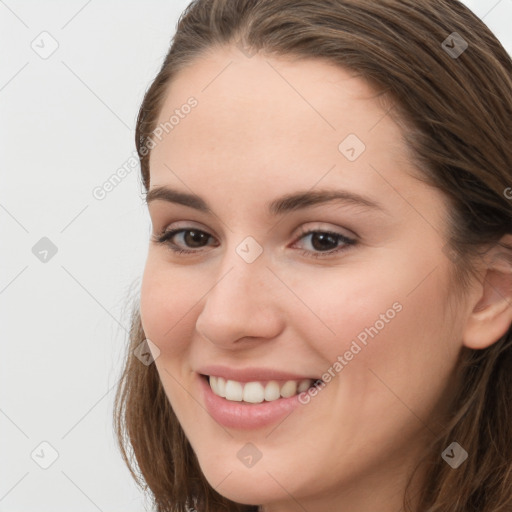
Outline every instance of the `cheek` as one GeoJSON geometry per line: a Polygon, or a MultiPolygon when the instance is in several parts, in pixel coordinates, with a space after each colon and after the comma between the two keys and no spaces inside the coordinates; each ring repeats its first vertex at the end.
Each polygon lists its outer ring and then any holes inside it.
{"type": "MultiPolygon", "coordinates": [[[[353,358],[343,370],[351,385],[354,396],[359,396],[359,405],[362,418],[372,416],[386,418],[386,407],[396,407],[396,418],[402,408],[404,424],[409,421],[413,427],[417,422],[416,415],[426,419],[434,412],[445,394],[460,351],[458,334],[451,324],[458,319],[446,314],[447,301],[446,288],[447,277],[446,268],[440,265],[428,278],[424,279],[433,265],[417,265],[403,263],[401,276],[368,276],[368,282],[378,283],[378,288],[359,284],[358,292],[364,294],[345,304],[348,319],[347,336],[343,336],[344,348],[354,342],[362,348],[353,358]]],[[[338,322],[339,329],[344,327],[338,322]]]]}
{"type": "Polygon", "coordinates": [[[339,273],[330,268],[322,277],[317,270],[309,276],[306,272],[293,282],[291,273],[289,278],[295,293],[305,304],[298,304],[294,314],[294,324],[300,326],[305,339],[311,340],[315,350],[326,363],[325,369],[337,374],[341,372],[350,377],[343,385],[354,386],[353,393],[360,394],[362,388],[380,393],[383,386],[376,375],[384,378],[406,397],[411,391],[416,399],[425,391],[424,384],[428,382],[433,395],[445,385],[458,356],[460,347],[456,333],[451,324],[458,320],[453,318],[446,322],[447,297],[446,292],[447,268],[440,265],[428,278],[424,278],[435,265],[418,257],[406,260],[388,265],[395,272],[385,272],[386,264],[375,265],[364,272],[355,273],[340,269],[339,273]],[[401,269],[400,275],[395,271],[401,269]]]}
{"type": "Polygon", "coordinates": [[[389,324],[398,314],[397,310],[402,309],[399,302],[402,295],[400,284],[394,279],[368,271],[362,272],[340,267],[339,269],[325,268],[323,273],[316,269],[301,273],[299,278],[290,274],[282,280],[291,283],[290,287],[299,301],[291,296],[289,310],[294,315],[293,322],[301,327],[306,339],[310,340],[323,355],[325,360],[331,360],[344,351],[349,350],[353,340],[358,339],[364,344],[365,339],[369,337],[367,330],[376,324],[379,331],[389,324]]]}
{"type": "Polygon", "coordinates": [[[197,286],[191,285],[190,272],[185,269],[180,272],[175,268],[155,257],[148,257],[141,284],[140,303],[140,309],[141,321],[146,337],[156,344],[160,352],[155,361],[156,367],[165,392],[181,424],[186,425],[188,430],[191,426],[190,416],[202,417],[204,410],[194,410],[195,402],[190,400],[190,396],[181,383],[185,382],[188,377],[182,363],[188,359],[190,344],[190,334],[194,328],[194,306],[202,295],[197,286]]]}
{"type": "Polygon", "coordinates": [[[141,283],[140,306],[140,312],[142,325],[147,338],[156,343],[163,355],[168,353],[175,354],[185,350],[188,341],[186,336],[181,335],[184,331],[188,319],[192,317],[193,308],[201,296],[200,291],[193,285],[190,275],[186,277],[186,270],[180,273],[172,269],[167,265],[160,263],[155,259],[148,258],[141,283]]]}

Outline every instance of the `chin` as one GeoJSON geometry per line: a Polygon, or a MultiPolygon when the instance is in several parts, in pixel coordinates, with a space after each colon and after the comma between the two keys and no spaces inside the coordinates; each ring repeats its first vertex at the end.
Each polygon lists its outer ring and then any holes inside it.
{"type": "Polygon", "coordinates": [[[277,483],[276,479],[272,478],[272,469],[267,472],[267,468],[272,468],[272,463],[263,464],[263,458],[250,468],[245,467],[239,460],[235,459],[237,465],[233,463],[231,456],[224,461],[220,461],[218,455],[205,459],[198,457],[201,469],[210,486],[223,496],[234,502],[246,505],[258,505],[284,499],[288,496],[284,489],[293,494],[294,490],[291,483],[285,481],[277,483]]]}

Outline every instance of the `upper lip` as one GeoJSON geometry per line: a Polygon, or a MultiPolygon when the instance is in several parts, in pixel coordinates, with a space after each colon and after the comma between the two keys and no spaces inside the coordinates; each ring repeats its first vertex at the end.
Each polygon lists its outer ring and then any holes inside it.
{"type": "Polygon", "coordinates": [[[301,380],[308,379],[317,380],[317,378],[309,376],[292,373],[270,368],[257,367],[237,368],[220,365],[210,365],[201,367],[196,370],[199,374],[221,377],[227,380],[232,380],[242,382],[277,380],[287,381],[288,380],[301,380]]]}

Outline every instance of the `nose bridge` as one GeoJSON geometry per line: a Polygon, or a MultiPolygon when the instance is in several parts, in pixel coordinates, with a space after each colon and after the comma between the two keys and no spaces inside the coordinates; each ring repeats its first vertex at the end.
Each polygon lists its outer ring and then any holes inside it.
{"type": "Polygon", "coordinates": [[[226,343],[233,342],[243,337],[273,337],[279,329],[279,317],[278,306],[273,295],[271,281],[275,278],[269,270],[264,256],[263,247],[250,237],[246,237],[241,243],[227,250],[223,257],[217,277],[205,297],[203,307],[197,319],[197,330],[214,343],[226,343]]]}
{"type": "Polygon", "coordinates": [[[261,307],[263,302],[268,305],[271,299],[267,284],[272,275],[266,266],[263,250],[258,256],[253,247],[244,242],[229,250],[224,257],[218,277],[206,298],[207,303],[213,308],[226,311],[235,307],[239,313],[243,313],[244,308],[248,307],[254,311],[253,301],[259,302],[261,307]],[[261,296],[261,292],[265,290],[266,301],[261,296]]]}
{"type": "Polygon", "coordinates": [[[224,299],[229,300],[232,298],[238,301],[242,301],[246,295],[248,299],[257,295],[257,291],[267,287],[267,283],[272,276],[266,265],[267,263],[265,253],[262,245],[251,236],[247,236],[242,241],[227,248],[222,260],[221,269],[219,273],[219,278],[211,292],[217,296],[221,296],[225,295],[224,299]]]}
{"type": "Polygon", "coordinates": [[[223,301],[229,301],[233,300],[241,304],[246,297],[251,299],[251,291],[253,299],[255,296],[255,290],[262,287],[262,270],[267,270],[260,266],[248,266],[238,261],[238,263],[229,265],[229,268],[224,267],[225,270],[216,282],[208,298],[214,300],[220,299],[223,301]]]}

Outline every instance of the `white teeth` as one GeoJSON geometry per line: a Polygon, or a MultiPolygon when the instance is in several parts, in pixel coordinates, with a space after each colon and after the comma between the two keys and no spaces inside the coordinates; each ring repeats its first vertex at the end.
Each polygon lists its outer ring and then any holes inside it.
{"type": "Polygon", "coordinates": [[[220,396],[220,394],[218,388],[218,377],[214,376],[210,376],[209,379],[209,383],[212,390],[216,395],[220,396]]]}
{"type": "Polygon", "coordinates": [[[236,381],[228,380],[227,379],[225,387],[225,399],[233,401],[242,401],[243,397],[243,389],[242,384],[236,381]]]}
{"type": "Polygon", "coordinates": [[[309,379],[307,379],[300,382],[297,388],[297,393],[301,393],[305,391],[311,387],[312,381],[309,379]]]}
{"type": "Polygon", "coordinates": [[[281,389],[280,393],[283,398],[287,398],[292,396],[296,394],[297,390],[297,385],[296,381],[287,381],[283,386],[281,389]]]}
{"type": "Polygon", "coordinates": [[[280,398],[287,398],[307,390],[313,384],[313,380],[309,379],[305,379],[298,381],[291,380],[286,382],[280,386],[277,381],[269,381],[265,386],[260,382],[255,381],[253,382],[242,383],[231,380],[226,380],[221,377],[210,376],[209,379],[211,390],[218,396],[223,397],[231,401],[242,401],[250,403],[260,403],[264,401],[274,401],[280,398]]]}
{"type": "Polygon", "coordinates": [[[221,397],[225,397],[225,390],[226,382],[224,378],[220,377],[210,376],[210,385],[215,394],[221,397]]]}
{"type": "Polygon", "coordinates": [[[279,384],[275,381],[269,381],[265,387],[264,397],[266,401],[272,401],[276,400],[281,397],[280,396],[280,389],[279,384]]]}
{"type": "Polygon", "coordinates": [[[245,384],[243,391],[243,401],[253,403],[259,403],[263,402],[264,398],[264,388],[262,384],[258,382],[250,382],[245,384]]]}
{"type": "Polygon", "coordinates": [[[226,380],[223,378],[218,376],[217,381],[218,395],[222,397],[224,397],[226,396],[225,392],[226,384],[226,380]]]}

